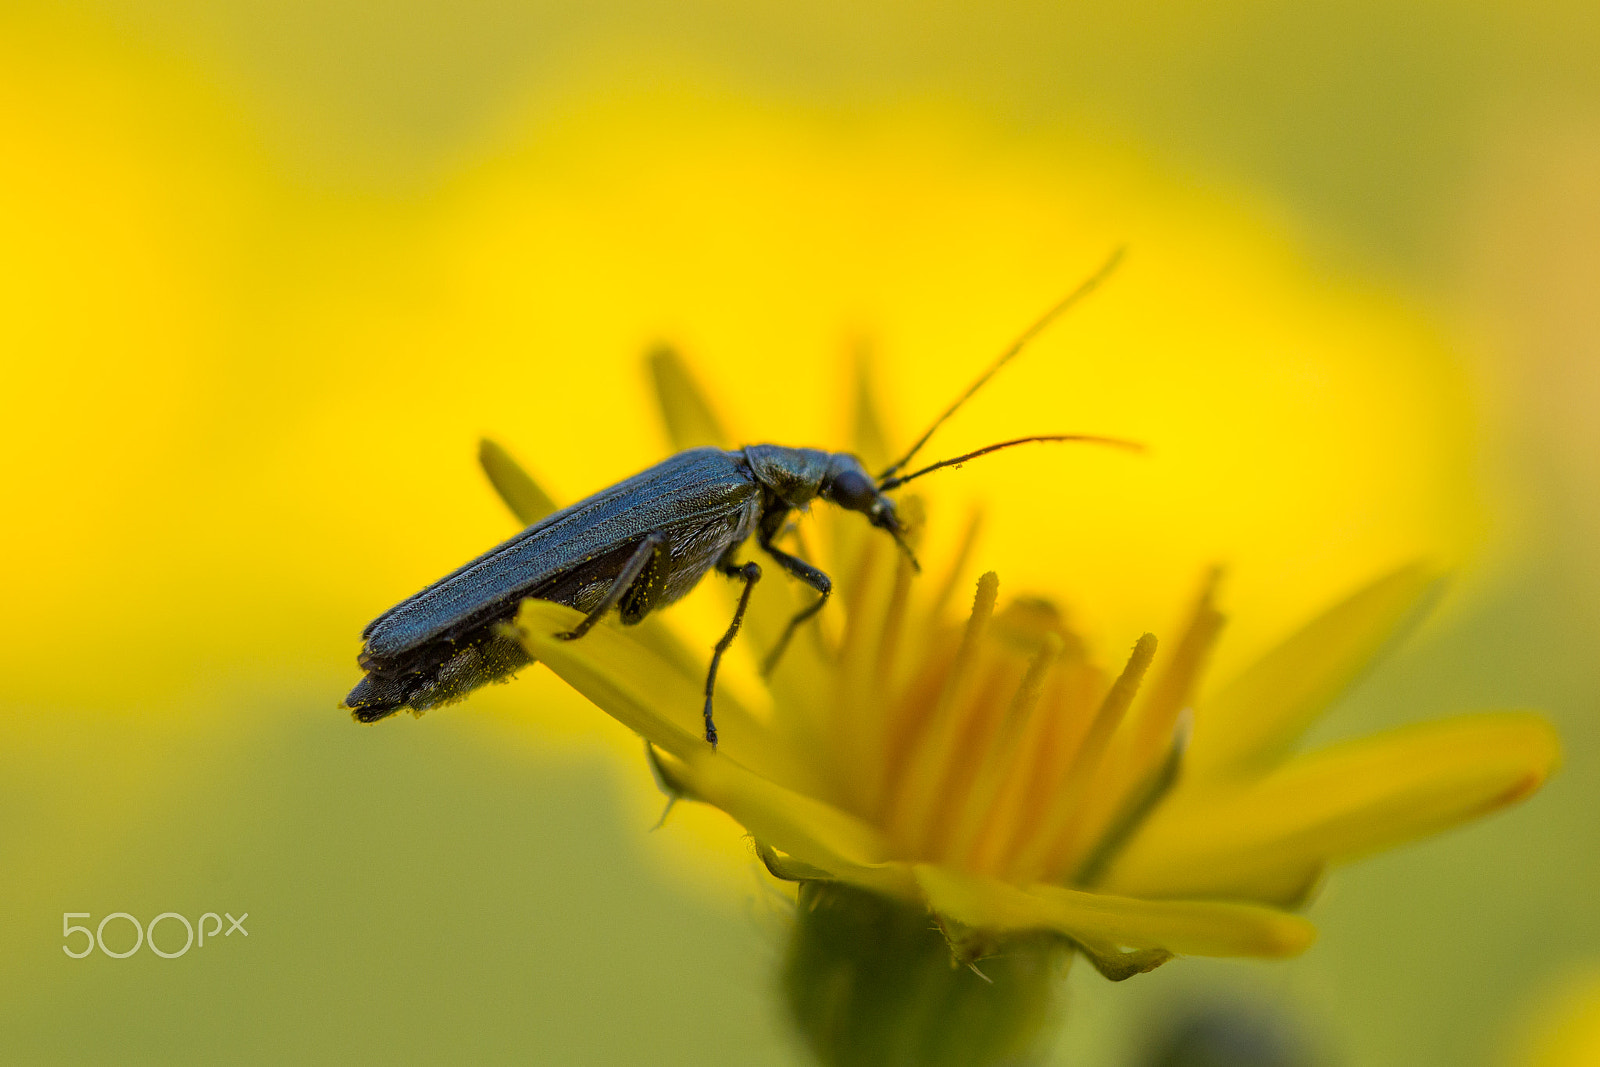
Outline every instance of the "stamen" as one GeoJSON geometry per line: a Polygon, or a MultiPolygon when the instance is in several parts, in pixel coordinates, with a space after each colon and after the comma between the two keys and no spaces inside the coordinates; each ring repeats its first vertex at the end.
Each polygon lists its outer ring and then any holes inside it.
{"type": "MultiPolygon", "coordinates": [[[[899,684],[892,671],[893,652],[898,650],[904,631],[903,611],[890,616],[882,642],[891,651],[883,656],[879,684],[890,693],[898,692],[898,698],[878,711],[885,725],[882,742],[882,759],[877,768],[876,792],[870,801],[870,810],[881,815],[885,795],[902,774],[913,740],[930,719],[948,672],[950,644],[944,615],[946,606],[971,557],[981,525],[982,511],[973,509],[963,539],[932,600],[919,611],[926,622],[914,648],[923,650],[922,667],[913,664],[906,684],[899,684]]],[[[902,581],[908,600],[912,577],[908,562],[897,573],[894,600],[897,610],[904,608],[906,601],[901,599],[902,581]]],[[[918,498],[908,497],[901,501],[902,510],[918,498]]]]}
{"type": "MultiPolygon", "coordinates": [[[[1071,659],[1058,662],[1032,724],[1023,751],[1032,755],[1016,771],[1012,785],[1018,810],[1006,819],[1006,837],[980,872],[1007,878],[1018,854],[1037,836],[1040,820],[1066,778],[1073,759],[1093,721],[1098,701],[1085,686],[1100,675],[1084,662],[1082,648],[1077,647],[1071,659]]],[[[1093,686],[1093,694],[1102,693],[1107,685],[1103,682],[1093,686]]]]}
{"type": "Polygon", "coordinates": [[[863,545],[853,577],[850,601],[845,605],[845,625],[839,652],[838,667],[842,691],[853,693],[870,688],[882,618],[870,607],[884,598],[884,586],[892,581],[893,568],[882,567],[883,545],[876,538],[863,545]]]}
{"type": "Polygon", "coordinates": [[[1153,635],[1145,634],[1138,640],[1125,668],[1106,694],[1061,786],[1049,806],[1036,834],[1018,856],[1016,866],[1022,881],[1037,881],[1062,862],[1061,858],[1072,855],[1082,820],[1084,801],[1112,737],[1131,704],[1154,656],[1157,642],[1153,635]]]}
{"type": "Polygon", "coordinates": [[[985,762],[984,755],[992,749],[1003,728],[1006,704],[1001,694],[1013,692],[1020,682],[1022,673],[1014,661],[993,654],[990,650],[980,684],[973,686],[967,699],[954,716],[960,727],[943,763],[931,768],[932,801],[924,812],[918,855],[946,862],[954,860],[953,841],[966,813],[981,814],[981,806],[974,807],[970,801],[985,762]]]}
{"type": "Polygon", "coordinates": [[[881,539],[875,537],[860,546],[860,564],[856,572],[854,599],[848,610],[836,668],[834,694],[825,711],[826,743],[832,752],[835,783],[841,797],[852,810],[866,812],[872,800],[883,741],[877,703],[882,699],[876,681],[877,652],[884,621],[883,613],[890,605],[897,562],[886,562],[881,539]]]}
{"type": "Polygon", "coordinates": [[[1182,758],[1187,747],[1188,731],[1181,722],[1170,744],[1165,758],[1143,786],[1131,793],[1105,833],[1101,835],[1093,850],[1086,856],[1072,876],[1070,884],[1085,887],[1093,887],[1099,883],[1115,858],[1137,829],[1177,783],[1182,766],[1182,758]]]}
{"type": "Polygon", "coordinates": [[[835,598],[849,629],[858,630],[860,625],[849,625],[860,617],[860,610],[867,593],[866,583],[876,567],[881,552],[889,547],[882,533],[863,524],[859,515],[843,513],[841,509],[829,509],[832,535],[832,558],[842,561],[841,570],[848,566],[848,573],[835,575],[835,598]]]}
{"type": "Polygon", "coordinates": [[[993,617],[998,591],[998,576],[992,571],[979,578],[973,608],[950,668],[925,728],[911,740],[909,752],[898,781],[888,783],[884,824],[910,856],[920,856],[920,847],[928,829],[928,817],[936,806],[943,775],[960,736],[964,717],[958,714],[971,687],[972,672],[983,637],[993,617]]]}
{"type": "Polygon", "coordinates": [[[1036,713],[1047,682],[1060,657],[1065,643],[1057,633],[1045,632],[1040,649],[1034,654],[985,758],[976,783],[966,795],[948,854],[958,864],[982,873],[992,872],[1004,847],[1010,840],[1013,823],[1023,806],[1028,777],[1018,755],[1032,750],[1022,744],[1024,738],[1037,740],[1042,720],[1036,713]]]}
{"type": "Polygon", "coordinates": [[[1169,746],[1178,717],[1190,703],[1194,687],[1225,622],[1225,617],[1214,607],[1214,596],[1222,574],[1221,568],[1213,568],[1206,576],[1187,625],[1170,660],[1166,663],[1130,720],[1129,736],[1132,747],[1129,753],[1134,774],[1141,775],[1162,760],[1164,750],[1169,746]]]}
{"type": "Polygon", "coordinates": [[[1014,740],[1016,734],[1038,703],[1048,676],[1064,648],[1064,642],[1058,634],[1046,631],[1042,639],[1042,646],[1031,659],[1027,671],[1008,709],[1006,723],[1010,740],[1014,740]]]}
{"type": "MultiPolygon", "coordinates": [[[[911,567],[903,554],[882,555],[882,538],[875,537],[862,546],[861,582],[838,659],[837,687],[830,711],[830,735],[839,754],[837,784],[852,810],[867,816],[878,813],[891,729],[884,694],[889,690],[910,593],[911,567]]],[[[902,502],[906,536],[916,544],[926,526],[925,515],[920,500],[912,495],[902,502]]]]}
{"type": "Polygon", "coordinates": [[[925,644],[921,662],[904,687],[883,711],[887,725],[883,737],[884,758],[879,777],[878,791],[869,810],[875,818],[885,818],[886,796],[898,786],[918,739],[922,737],[934,715],[960,643],[959,635],[952,626],[942,632],[933,634],[925,644]]]}
{"type": "MultiPolygon", "coordinates": [[[[875,669],[877,687],[881,692],[893,678],[911,587],[914,568],[911,562],[903,553],[897,556],[893,588],[886,609],[878,642],[875,669]]],[[[907,499],[902,518],[906,529],[905,538],[913,548],[918,547],[925,524],[925,517],[919,500],[913,497],[907,499]]]]}
{"type": "Polygon", "coordinates": [[[884,783],[888,777],[894,749],[900,744],[900,734],[887,695],[896,691],[897,657],[910,595],[913,567],[903,555],[895,560],[894,582],[886,603],[875,656],[871,658],[871,679],[866,677],[867,658],[863,657],[855,684],[861,686],[852,702],[860,705],[855,727],[861,734],[865,757],[857,769],[858,791],[862,811],[875,813],[879,810],[884,783]]]}
{"type": "Polygon", "coordinates": [[[1212,602],[1222,571],[1214,568],[1205,578],[1182,637],[1138,706],[1133,710],[1100,767],[1086,797],[1079,840],[1085,845],[1106,835],[1131,795],[1144,787],[1166,759],[1177,720],[1192,699],[1193,690],[1225,621],[1212,602]]]}
{"type": "Polygon", "coordinates": [[[975,507],[971,512],[960,545],[942,582],[937,586],[937,590],[925,613],[931,628],[939,626],[946,607],[956,588],[976,546],[983,522],[983,511],[975,507]]]}

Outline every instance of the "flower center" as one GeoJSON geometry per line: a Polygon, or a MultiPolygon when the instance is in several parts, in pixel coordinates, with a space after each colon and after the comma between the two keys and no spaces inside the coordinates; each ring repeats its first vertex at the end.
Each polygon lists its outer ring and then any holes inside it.
{"type": "Polygon", "coordinates": [[[1055,605],[1041,598],[1018,598],[998,610],[999,580],[993,572],[981,576],[966,624],[957,626],[936,619],[920,630],[907,622],[910,572],[902,560],[886,567],[869,541],[857,572],[863,585],[850,613],[834,683],[840,748],[835,777],[845,806],[884,829],[897,859],[936,863],[1017,883],[1093,884],[1112,853],[1175,780],[1181,753],[1178,725],[1201,665],[1223,619],[1210,605],[1210,582],[1186,634],[1150,686],[1143,685],[1155,654],[1156,638],[1146,634],[1115,679],[1088,661],[1084,644],[1055,605]]]}

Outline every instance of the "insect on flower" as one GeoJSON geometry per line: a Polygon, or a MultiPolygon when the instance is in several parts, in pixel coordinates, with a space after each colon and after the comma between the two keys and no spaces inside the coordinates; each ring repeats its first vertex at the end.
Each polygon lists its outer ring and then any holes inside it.
{"type": "Polygon", "coordinates": [[[736,636],[762,569],[755,561],[737,562],[738,549],[751,537],[785,572],[815,590],[818,598],[795,614],[763,666],[770,673],[796,629],[822,610],[834,587],[828,574],[774,545],[791,513],[819,499],[865,515],[871,525],[887,533],[917,567],[889,491],[934,471],[1016,445],[1039,442],[1090,442],[1137,450],[1142,446],[1121,439],[1081,434],[1037,435],[1008,440],[901,474],[935,431],[1046,326],[1097,287],[1117,267],[1121,250],[1028,328],[929,427],[902,457],[873,478],[854,454],[760,443],[733,450],[689,448],[632,477],[552,514],[383,613],[364,629],[359,664],[367,673],[343,701],[359,722],[375,722],[407,707],[416,711],[451,702],[532,662],[508,626],[524,598],[552,601],[586,613],[563,640],[578,640],[615,607],[626,626],[685,596],[711,568],[744,583],[732,620],[712,652],[704,689],[705,740],[714,746],[713,695],[720,660],[736,636]]]}

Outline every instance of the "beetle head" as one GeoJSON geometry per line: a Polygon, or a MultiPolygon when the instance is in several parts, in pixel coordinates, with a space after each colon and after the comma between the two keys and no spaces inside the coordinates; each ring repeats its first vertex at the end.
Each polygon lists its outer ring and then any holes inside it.
{"type": "Polygon", "coordinates": [[[903,537],[904,527],[898,518],[894,502],[884,494],[856,456],[846,453],[835,453],[830,457],[827,471],[819,491],[821,497],[843,508],[865,514],[872,525],[888,532],[917,568],[917,563],[903,537]]]}

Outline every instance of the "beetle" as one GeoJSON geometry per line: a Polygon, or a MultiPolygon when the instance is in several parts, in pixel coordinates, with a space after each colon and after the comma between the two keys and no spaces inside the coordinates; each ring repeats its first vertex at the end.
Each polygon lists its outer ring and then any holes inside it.
{"type": "Polygon", "coordinates": [[[613,608],[626,626],[683,597],[711,570],[744,582],[731,623],[713,649],[705,684],[703,713],[706,741],[717,745],[712,699],[720,660],[735,639],[762,568],[754,561],[738,562],[737,552],[750,537],[784,572],[815,590],[817,598],[794,615],[763,666],[770,672],[795,631],[823,608],[834,588],[828,574],[774,544],[792,513],[820,500],[863,514],[872,526],[886,532],[917,567],[889,492],[927,473],[1024,443],[1078,441],[1138,449],[1134,442],[1086,434],[1050,434],[1008,440],[900,475],[934,432],[1050,322],[1097,287],[1113,270],[1123,254],[1119,248],[1097,271],[1037,320],[944,411],[901,458],[874,478],[854,454],[761,443],[731,450],[708,447],[687,449],[623,481],[545,517],[375,618],[363,631],[359,664],[367,673],[342,702],[359,722],[375,722],[405,708],[420,711],[460,699],[478,687],[505,678],[532,661],[509,626],[522,600],[533,597],[577,608],[585,616],[563,639],[579,639],[613,608]]]}

